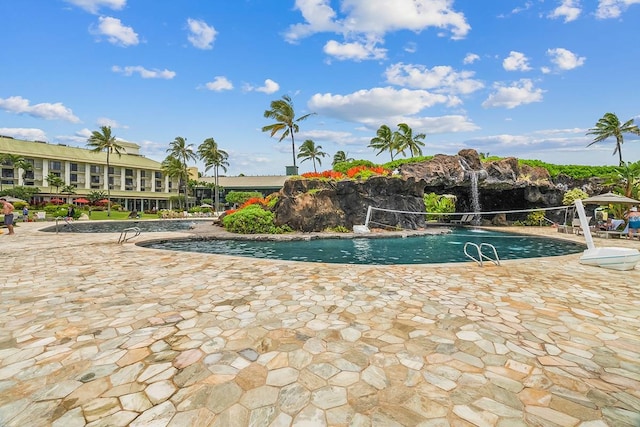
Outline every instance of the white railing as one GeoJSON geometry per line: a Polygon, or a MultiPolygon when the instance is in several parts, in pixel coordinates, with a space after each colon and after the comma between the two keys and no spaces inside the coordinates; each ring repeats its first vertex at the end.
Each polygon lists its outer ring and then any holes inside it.
{"type": "Polygon", "coordinates": [[[496,265],[500,266],[500,260],[497,253],[496,248],[492,245],[488,243],[480,243],[479,245],[472,242],[466,242],[464,246],[464,252],[466,256],[476,262],[481,266],[483,266],[483,260],[491,261],[496,265]],[[482,252],[482,248],[486,248],[484,247],[491,249],[495,258],[486,255],[482,252]],[[470,247],[474,248],[477,252],[477,259],[474,255],[470,254],[468,248],[470,247]]]}

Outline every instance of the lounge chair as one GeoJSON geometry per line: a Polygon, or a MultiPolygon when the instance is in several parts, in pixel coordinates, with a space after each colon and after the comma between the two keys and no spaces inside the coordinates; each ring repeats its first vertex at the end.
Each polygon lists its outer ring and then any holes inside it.
{"type": "MultiPolygon", "coordinates": [[[[582,229],[581,223],[579,218],[574,218],[572,221],[572,226],[574,234],[579,235],[584,232],[582,229]]],[[[592,220],[592,216],[589,216],[585,218],[588,224],[592,220]]]]}
{"type": "Polygon", "coordinates": [[[458,220],[452,220],[451,223],[456,224],[468,224],[472,222],[474,218],[474,214],[463,214],[461,218],[458,220]]]}
{"type": "Polygon", "coordinates": [[[612,230],[595,230],[595,236],[608,239],[609,238],[620,238],[624,235],[628,234],[628,224],[623,220],[613,220],[612,222],[614,229],[612,230]]]}

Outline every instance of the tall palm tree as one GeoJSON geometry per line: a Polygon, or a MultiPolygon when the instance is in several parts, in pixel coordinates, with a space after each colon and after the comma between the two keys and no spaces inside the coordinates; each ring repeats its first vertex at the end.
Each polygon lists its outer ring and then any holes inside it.
{"type": "Polygon", "coordinates": [[[335,166],[337,163],[348,162],[355,160],[352,158],[348,158],[346,153],[344,151],[340,150],[338,151],[337,151],[333,158],[332,166],[335,166]]]}
{"type": "Polygon", "coordinates": [[[22,173],[23,184],[24,186],[24,181],[27,177],[28,172],[32,170],[34,166],[30,162],[23,158],[20,159],[14,163],[15,167],[17,167],[19,172],[21,169],[22,173]]]}
{"type": "Polygon", "coordinates": [[[87,145],[92,148],[92,151],[97,152],[106,151],[107,182],[107,197],[108,201],[107,206],[107,216],[110,216],[111,210],[110,190],[111,186],[109,183],[110,157],[110,153],[115,153],[119,156],[121,156],[121,152],[124,151],[124,147],[118,144],[115,135],[112,135],[111,128],[110,126],[102,126],[100,131],[93,131],[91,136],[89,137],[87,145]]]}
{"type": "Polygon", "coordinates": [[[178,192],[178,197],[180,194],[180,187],[185,186],[185,209],[187,206],[187,184],[188,180],[187,165],[187,160],[196,160],[196,155],[191,144],[187,144],[187,139],[179,136],[170,143],[170,147],[167,151],[167,153],[180,161],[184,170],[184,174],[181,177],[178,192]]]}
{"type": "Polygon", "coordinates": [[[161,164],[162,173],[170,178],[174,178],[178,179],[179,184],[178,193],[178,201],[180,198],[180,188],[184,182],[185,184],[188,177],[188,173],[182,162],[179,159],[172,155],[168,155],[161,164]]]}
{"type": "Polygon", "coordinates": [[[624,166],[621,150],[623,142],[623,133],[631,133],[636,135],[640,135],[640,127],[633,125],[634,119],[629,120],[623,124],[621,124],[617,116],[613,113],[605,113],[603,117],[599,119],[595,126],[595,127],[589,129],[586,135],[595,135],[594,139],[587,147],[612,137],[616,137],[616,146],[612,155],[619,154],[619,166],[624,166]]]}
{"type": "Polygon", "coordinates": [[[376,133],[376,137],[372,138],[368,147],[378,150],[380,150],[375,154],[378,155],[385,151],[389,151],[391,156],[391,161],[395,160],[394,159],[394,151],[398,152],[398,137],[396,132],[392,132],[390,128],[386,125],[381,125],[376,133]]]}
{"type": "Polygon", "coordinates": [[[316,113],[309,113],[298,118],[295,117],[295,113],[292,101],[288,95],[283,95],[282,99],[272,101],[270,105],[270,110],[265,110],[264,115],[265,118],[272,119],[277,122],[266,126],[262,128],[262,132],[270,132],[270,136],[272,137],[279,132],[282,132],[279,142],[289,136],[291,137],[293,161],[294,168],[296,168],[296,151],[294,138],[294,134],[299,131],[298,123],[305,120],[316,113]]]}
{"type": "Polygon", "coordinates": [[[219,168],[226,172],[229,165],[228,160],[228,153],[218,147],[218,145],[214,138],[206,138],[198,148],[198,154],[201,160],[205,161],[205,171],[208,171],[212,166],[214,169],[215,195],[215,200],[214,204],[216,213],[219,212],[219,168]]]}
{"type": "Polygon", "coordinates": [[[411,157],[418,155],[422,155],[421,147],[425,145],[421,140],[427,137],[424,133],[413,135],[413,131],[406,123],[401,123],[397,125],[399,129],[396,133],[396,137],[398,142],[398,152],[402,152],[404,155],[404,150],[408,149],[411,153],[411,157]]]}
{"type": "Polygon", "coordinates": [[[314,141],[309,139],[304,141],[300,148],[300,152],[297,156],[298,158],[302,158],[302,162],[311,159],[313,162],[314,172],[317,172],[316,165],[316,160],[319,166],[321,163],[320,157],[326,157],[328,154],[322,151],[322,146],[318,145],[315,145],[314,141]]]}
{"type": "Polygon", "coordinates": [[[46,178],[45,178],[48,183],[50,187],[55,187],[56,189],[56,194],[60,193],[59,192],[59,188],[65,185],[65,181],[54,173],[53,172],[48,174],[46,178]]]}
{"type": "MultiPolygon", "coordinates": [[[[0,163],[5,164],[3,165],[11,166],[15,169],[16,168],[20,169],[21,168],[17,165],[27,161],[21,155],[5,153],[0,155],[0,163]]],[[[15,179],[12,179],[13,186],[15,189],[15,179]]]]}

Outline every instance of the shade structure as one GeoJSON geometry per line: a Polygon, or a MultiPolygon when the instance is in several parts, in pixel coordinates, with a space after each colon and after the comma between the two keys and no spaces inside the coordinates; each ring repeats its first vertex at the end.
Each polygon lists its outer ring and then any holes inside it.
{"type": "Polygon", "coordinates": [[[89,203],[89,200],[88,200],[84,198],[77,198],[79,199],[75,199],[75,203],[84,204],[89,203]]]}
{"type": "Polygon", "coordinates": [[[209,204],[205,203],[204,203],[199,206],[202,208],[212,208],[213,206],[209,204]]]}
{"type": "Polygon", "coordinates": [[[56,204],[60,204],[64,203],[64,200],[63,200],[59,198],[54,198],[50,200],[51,203],[56,204]]]}
{"type": "Polygon", "coordinates": [[[609,192],[603,194],[590,197],[582,200],[582,204],[596,204],[600,205],[617,204],[640,204],[640,201],[635,199],[609,192]]]}

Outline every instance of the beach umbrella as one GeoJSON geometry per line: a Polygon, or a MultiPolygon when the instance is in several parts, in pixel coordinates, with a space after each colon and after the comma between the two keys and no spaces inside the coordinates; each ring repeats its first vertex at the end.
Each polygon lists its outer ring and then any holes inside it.
{"type": "Polygon", "coordinates": [[[79,199],[75,199],[75,203],[84,204],[89,203],[89,200],[88,200],[84,198],[77,198],[79,199]]]}
{"type": "Polygon", "coordinates": [[[54,198],[50,200],[50,203],[56,204],[60,204],[64,203],[64,200],[63,200],[59,198],[54,198]]]}
{"type": "Polygon", "coordinates": [[[100,200],[99,200],[95,203],[98,204],[106,204],[110,201],[107,199],[102,199],[100,200]]]}
{"type": "Polygon", "coordinates": [[[600,205],[617,204],[640,204],[640,201],[635,199],[620,195],[610,192],[590,197],[582,200],[582,204],[596,204],[600,205]]]}

